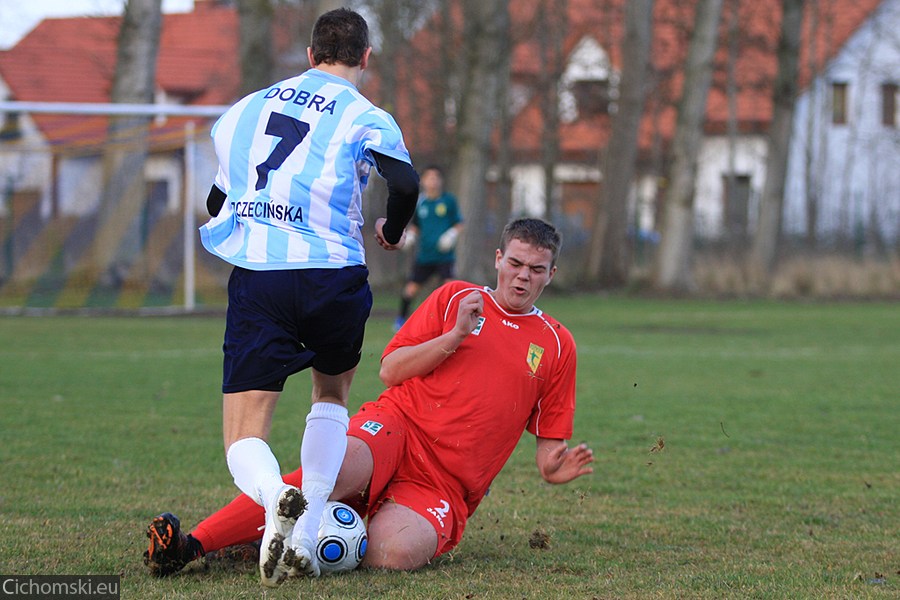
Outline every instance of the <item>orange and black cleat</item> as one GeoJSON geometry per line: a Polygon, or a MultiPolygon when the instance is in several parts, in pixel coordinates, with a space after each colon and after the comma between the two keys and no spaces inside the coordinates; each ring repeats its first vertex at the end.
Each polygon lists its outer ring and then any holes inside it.
{"type": "Polygon", "coordinates": [[[189,535],[185,535],[180,528],[180,521],[177,516],[167,512],[155,517],[148,527],[146,533],[149,539],[149,545],[143,556],[144,564],[149,567],[151,575],[158,577],[164,577],[175,573],[183,569],[186,565],[204,554],[202,546],[196,539],[189,535]]]}

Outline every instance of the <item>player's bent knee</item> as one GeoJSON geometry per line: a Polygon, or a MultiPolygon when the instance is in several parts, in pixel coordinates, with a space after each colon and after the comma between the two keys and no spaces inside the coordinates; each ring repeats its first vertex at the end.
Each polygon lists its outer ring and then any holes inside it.
{"type": "Polygon", "coordinates": [[[417,553],[408,548],[388,548],[384,546],[377,548],[373,545],[370,538],[367,553],[361,566],[370,569],[380,569],[398,571],[411,571],[416,570],[426,565],[429,561],[424,554],[417,553]]]}
{"type": "Polygon", "coordinates": [[[433,527],[425,518],[406,507],[395,504],[385,504],[370,521],[368,527],[369,538],[367,552],[362,564],[366,568],[376,568],[392,570],[416,570],[429,563],[437,548],[437,534],[433,527]]]}

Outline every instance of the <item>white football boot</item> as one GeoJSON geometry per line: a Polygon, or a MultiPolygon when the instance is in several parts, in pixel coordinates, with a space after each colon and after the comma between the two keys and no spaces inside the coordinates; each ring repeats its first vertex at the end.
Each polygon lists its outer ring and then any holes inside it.
{"type": "Polygon", "coordinates": [[[261,542],[259,563],[262,586],[277,587],[287,578],[295,563],[294,552],[287,553],[293,530],[297,520],[306,508],[306,501],[301,491],[293,486],[285,485],[274,498],[272,505],[266,507],[265,531],[261,542]]]}
{"type": "Polygon", "coordinates": [[[303,534],[302,527],[298,527],[294,529],[292,537],[289,541],[290,546],[286,553],[285,562],[290,562],[292,566],[291,577],[297,577],[301,576],[310,577],[319,577],[321,573],[316,552],[318,539],[311,539],[303,534]]]}

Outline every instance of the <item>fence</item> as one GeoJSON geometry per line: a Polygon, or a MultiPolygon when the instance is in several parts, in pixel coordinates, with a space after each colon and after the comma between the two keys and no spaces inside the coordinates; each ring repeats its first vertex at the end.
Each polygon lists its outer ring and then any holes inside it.
{"type": "MultiPolygon", "coordinates": [[[[197,226],[207,219],[205,197],[218,168],[209,133],[212,123],[227,107],[0,102],[0,311],[111,309],[186,311],[225,306],[229,265],[198,248],[197,226]],[[143,190],[133,198],[105,198],[103,193],[114,187],[104,163],[111,148],[126,152],[141,148],[149,149],[143,168],[143,190]],[[110,118],[151,117],[151,122],[109,133],[110,118]]],[[[831,260],[827,271],[816,260],[823,252],[784,245],[787,282],[781,288],[798,290],[793,295],[868,295],[896,297],[900,288],[900,267],[895,244],[876,252],[875,260],[864,257],[879,246],[860,236],[866,244],[824,250],[846,257],[842,262],[831,260]]],[[[751,293],[738,262],[746,243],[729,252],[727,246],[698,243],[695,270],[699,290],[716,294],[751,293]]],[[[563,269],[555,286],[578,286],[578,267],[589,245],[589,222],[563,210],[553,218],[565,235],[563,269]]],[[[372,285],[398,288],[412,254],[371,251],[369,257],[372,285]]],[[[372,178],[364,205],[367,223],[383,213],[386,191],[380,179],[372,178]]],[[[631,251],[637,276],[646,277],[655,246],[636,235],[631,251]]]]}

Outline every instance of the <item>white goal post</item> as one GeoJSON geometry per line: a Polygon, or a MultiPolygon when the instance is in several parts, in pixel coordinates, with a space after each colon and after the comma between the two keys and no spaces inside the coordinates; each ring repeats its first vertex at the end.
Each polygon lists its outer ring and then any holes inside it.
{"type": "MultiPolygon", "coordinates": [[[[73,222],[80,216],[82,224],[90,220],[89,210],[96,210],[96,200],[85,200],[106,183],[96,178],[104,144],[129,144],[129,139],[108,139],[99,117],[151,116],[157,128],[170,117],[178,117],[178,130],[168,130],[162,148],[153,148],[153,162],[145,168],[172,177],[172,184],[164,186],[172,199],[168,206],[180,208],[183,245],[182,251],[180,304],[185,311],[193,311],[196,305],[195,252],[198,201],[197,174],[211,179],[216,173],[209,163],[211,148],[208,132],[211,125],[229,106],[218,105],[133,104],[0,101],[0,220],[4,221],[0,235],[0,307],[14,308],[32,298],[51,270],[63,289],[54,291],[55,296],[44,303],[49,308],[79,308],[90,296],[102,296],[85,284],[81,289],[73,281],[78,279],[76,250],[84,251],[85,241],[63,243],[59,231],[50,237],[46,223],[61,215],[73,222]],[[49,136],[45,120],[40,128],[34,117],[40,114],[69,119],[49,136]],[[43,235],[66,247],[65,256],[53,258],[43,235]],[[93,132],[95,145],[90,146],[84,142],[88,128],[93,132]],[[68,138],[59,132],[66,128],[68,138]],[[87,187],[93,176],[93,186],[87,187]]],[[[151,277],[153,269],[166,272],[169,281],[175,268],[161,256],[143,256],[150,248],[151,233],[143,230],[144,246],[128,248],[134,229],[148,228],[143,212],[140,226],[124,221],[118,224],[122,232],[116,242],[126,249],[127,259],[121,257],[122,270],[151,277]]],[[[120,281],[120,295],[110,306],[142,308],[136,299],[124,300],[125,290],[135,297],[134,289],[141,283],[120,281]]],[[[156,249],[172,255],[171,246],[158,241],[156,249]]],[[[172,215],[168,214],[166,226],[171,241],[172,215]]],[[[74,233],[66,232],[69,238],[75,237],[81,225],[72,225],[74,233]]],[[[83,228],[82,238],[93,229],[83,228]]]]}
{"type": "Polygon", "coordinates": [[[230,107],[223,105],[186,105],[164,104],[116,103],[84,103],[50,102],[0,101],[0,113],[68,114],[118,116],[186,116],[216,118],[230,107]]]}

